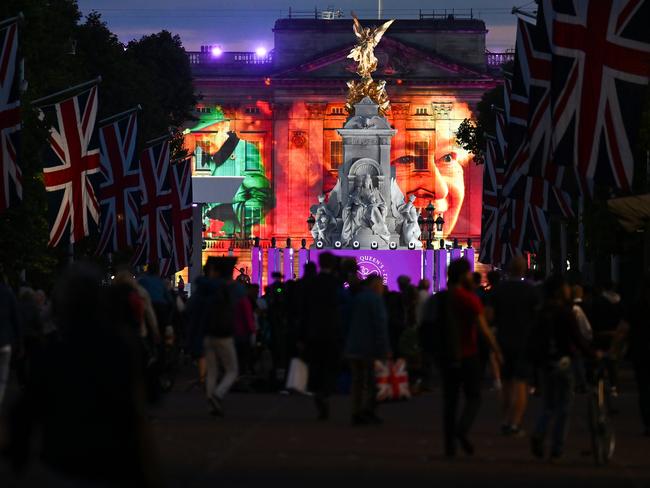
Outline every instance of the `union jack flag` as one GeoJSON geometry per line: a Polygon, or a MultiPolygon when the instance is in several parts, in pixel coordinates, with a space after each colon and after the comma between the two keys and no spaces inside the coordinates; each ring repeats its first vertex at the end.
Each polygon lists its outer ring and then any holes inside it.
{"type": "Polygon", "coordinates": [[[50,193],[50,207],[51,225],[49,246],[57,246],[68,229],[70,243],[77,242],[90,233],[92,224],[97,224],[99,216],[99,206],[93,186],[92,176],[100,172],[100,157],[95,138],[95,122],[97,111],[98,90],[96,85],[83,93],[41,109],[51,119],[57,118],[49,132],[49,145],[45,155],[44,180],[46,190],[50,193]]]}
{"type": "Polygon", "coordinates": [[[114,252],[135,246],[139,234],[140,220],[139,210],[140,200],[140,180],[139,167],[136,155],[137,123],[137,109],[99,128],[101,151],[101,171],[103,178],[99,191],[99,195],[101,207],[100,238],[97,253],[114,252]]]}
{"type": "Polygon", "coordinates": [[[17,201],[22,200],[22,173],[18,163],[18,158],[16,149],[18,136],[21,126],[20,117],[19,82],[17,74],[18,23],[17,21],[7,25],[0,30],[0,211],[4,210],[17,201]]]}
{"type": "Polygon", "coordinates": [[[511,198],[522,199],[550,213],[570,217],[574,215],[569,194],[560,189],[563,184],[564,169],[550,162],[550,95],[551,57],[543,24],[543,13],[540,7],[537,27],[523,20],[518,20],[516,55],[516,70],[515,77],[520,90],[526,96],[519,96],[521,115],[515,120],[520,121],[525,120],[524,124],[511,124],[509,144],[515,148],[508,163],[504,195],[511,198]]]}
{"type": "Polygon", "coordinates": [[[163,276],[168,276],[172,273],[183,269],[189,265],[192,249],[192,203],[191,170],[190,159],[185,159],[171,165],[169,175],[171,195],[171,217],[170,240],[172,247],[171,255],[162,265],[163,276]]]}
{"type": "Polygon", "coordinates": [[[479,262],[486,264],[494,264],[494,255],[497,238],[498,220],[501,188],[500,188],[503,170],[503,158],[497,154],[497,144],[495,138],[491,136],[486,136],[487,141],[483,174],[483,185],[481,233],[481,240],[479,254],[479,262]]]}
{"type": "Polygon", "coordinates": [[[406,363],[404,359],[399,359],[395,361],[375,361],[375,375],[377,390],[377,401],[385,401],[405,399],[409,399],[411,396],[409,385],[408,373],[406,367],[406,363]]]}
{"type": "Polygon", "coordinates": [[[554,160],[557,164],[576,167],[579,176],[584,183],[592,180],[628,191],[631,185],[634,166],[633,149],[645,92],[649,77],[650,45],[650,30],[646,24],[650,14],[650,2],[642,0],[576,0],[564,2],[544,0],[544,10],[551,14],[548,22],[553,56],[553,79],[551,88],[554,160]]]}
{"type": "Polygon", "coordinates": [[[154,141],[142,153],[140,163],[140,189],[142,198],[140,208],[141,224],[137,247],[134,258],[134,264],[159,263],[170,256],[171,247],[170,236],[170,224],[172,204],[171,191],[169,185],[169,176],[170,156],[169,137],[154,141]]]}

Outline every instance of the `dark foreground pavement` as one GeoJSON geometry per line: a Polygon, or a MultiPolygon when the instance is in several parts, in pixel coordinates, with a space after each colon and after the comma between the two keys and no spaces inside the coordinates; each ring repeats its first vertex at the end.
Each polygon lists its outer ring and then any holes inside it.
{"type": "MultiPolygon", "coordinates": [[[[380,412],[386,423],[380,427],[352,428],[349,423],[349,398],[340,396],[334,399],[330,422],[317,422],[310,398],[296,396],[244,394],[233,394],[226,399],[226,419],[209,417],[204,399],[198,390],[186,392],[179,388],[168,396],[163,406],[156,410],[153,423],[163,474],[170,487],[372,487],[424,486],[575,487],[650,487],[650,438],[641,436],[635,394],[623,392],[618,402],[620,413],[615,419],[618,442],[615,458],[608,467],[595,467],[590,456],[583,452],[589,448],[589,435],[585,421],[585,397],[577,397],[564,462],[556,464],[534,460],[529,452],[528,438],[517,439],[505,438],[497,434],[499,419],[496,393],[485,390],[481,412],[472,436],[478,452],[471,458],[461,455],[451,462],[442,457],[440,409],[441,400],[438,392],[423,395],[403,403],[382,405],[380,412]]],[[[21,484],[9,478],[5,466],[0,464],[0,480],[7,480],[6,486],[32,486],[40,477],[37,467],[21,484]]],[[[539,401],[533,399],[525,426],[530,427],[539,401]]]]}

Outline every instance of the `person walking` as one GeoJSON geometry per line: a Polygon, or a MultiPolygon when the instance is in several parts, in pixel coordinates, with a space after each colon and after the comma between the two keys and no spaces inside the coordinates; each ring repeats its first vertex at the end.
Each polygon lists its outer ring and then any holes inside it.
{"type": "Polygon", "coordinates": [[[348,322],[349,328],[344,351],[350,365],[352,380],[351,390],[352,408],[352,424],[357,426],[383,423],[377,415],[376,388],[374,370],[374,360],[386,360],[392,356],[388,329],[388,319],[383,297],[385,289],[382,278],[376,275],[372,275],[364,281],[360,290],[352,299],[350,314],[348,322]]]}
{"type": "Polygon", "coordinates": [[[163,485],[149,424],[146,420],[144,385],[137,346],[138,339],[130,313],[123,314],[124,295],[115,295],[116,288],[102,286],[102,271],[87,264],[77,262],[65,271],[54,287],[52,312],[59,332],[57,339],[46,343],[39,356],[34,360],[26,386],[20,393],[15,406],[9,414],[6,456],[17,473],[26,468],[31,457],[37,453],[48,477],[42,486],[122,486],[155,487],[163,485]]]}
{"type": "MultiPolygon", "coordinates": [[[[166,282],[159,275],[160,271],[158,263],[150,263],[147,268],[146,272],[138,278],[138,283],[148,294],[155,313],[157,326],[159,331],[164,331],[166,326],[170,325],[173,312],[174,302],[172,295],[166,282]]],[[[158,336],[158,343],[160,338],[158,336]]]]}
{"type": "Polygon", "coordinates": [[[448,291],[438,293],[430,298],[424,310],[422,328],[428,332],[422,335],[433,343],[430,347],[441,374],[443,385],[443,423],[445,455],[450,458],[455,457],[458,442],[466,454],[470,455],[474,454],[474,447],[469,438],[469,433],[480,408],[481,394],[481,377],[478,342],[478,333],[482,333],[494,353],[498,362],[502,362],[501,351],[487,324],[480,300],[472,290],[473,281],[469,263],[463,258],[451,263],[448,269],[448,291]],[[459,417],[458,413],[460,389],[464,391],[465,401],[459,417]]]}
{"type": "Polygon", "coordinates": [[[315,277],[307,276],[300,281],[300,307],[302,311],[300,320],[299,347],[309,367],[309,389],[314,395],[314,399],[320,421],[328,419],[330,410],[329,398],[335,389],[337,376],[339,370],[343,343],[342,332],[342,283],[335,273],[337,259],[333,254],[326,252],[319,255],[319,272],[315,277]]]}
{"type": "Polygon", "coordinates": [[[503,352],[504,362],[501,369],[503,421],[500,432],[505,435],[520,436],[524,434],[520,427],[526,409],[528,396],[527,383],[531,375],[531,366],[527,354],[528,337],[533,326],[538,305],[537,295],[532,285],[524,280],[527,270],[526,262],[523,257],[514,257],[509,264],[508,276],[490,293],[487,316],[493,318],[498,342],[503,352]]]}
{"type": "Polygon", "coordinates": [[[544,302],[539,318],[529,338],[529,351],[542,375],[542,409],[538,417],[531,440],[531,450],[534,456],[542,459],[545,455],[545,442],[550,423],[554,421],[552,434],[550,455],[552,460],[561,459],[568,430],[568,420],[574,396],[575,375],[572,364],[578,351],[582,351],[584,355],[591,358],[598,357],[596,353],[583,338],[574,313],[570,287],[562,276],[551,276],[544,285],[544,302]]]}
{"type": "Polygon", "coordinates": [[[6,279],[3,274],[0,283],[0,409],[2,405],[8,381],[10,369],[10,362],[13,348],[19,345],[21,334],[17,303],[16,299],[11,289],[6,282],[6,279]]]}
{"type": "Polygon", "coordinates": [[[231,257],[209,257],[206,266],[206,275],[208,280],[205,290],[201,290],[200,294],[205,294],[204,307],[199,316],[203,322],[204,340],[204,347],[206,363],[206,396],[213,415],[224,416],[223,399],[237,379],[239,371],[238,362],[234,339],[235,324],[239,319],[252,321],[252,308],[244,290],[242,286],[232,280],[232,273],[237,258],[231,257]],[[219,379],[219,362],[224,370],[223,375],[219,379]]]}
{"type": "MultiPolygon", "coordinates": [[[[600,350],[610,351],[613,340],[617,330],[621,325],[623,318],[624,310],[621,297],[616,291],[613,281],[606,281],[601,286],[601,291],[594,299],[589,319],[593,329],[594,346],[600,350]]],[[[612,397],[617,397],[619,392],[618,371],[619,367],[618,363],[619,357],[615,355],[609,355],[603,359],[611,387],[611,393],[612,397]]]]}

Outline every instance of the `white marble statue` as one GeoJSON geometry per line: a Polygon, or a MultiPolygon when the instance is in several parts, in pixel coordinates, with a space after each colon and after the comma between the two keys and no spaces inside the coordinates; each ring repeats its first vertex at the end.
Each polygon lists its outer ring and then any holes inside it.
{"type": "Polygon", "coordinates": [[[349,196],[347,204],[343,210],[343,229],[341,235],[341,241],[344,246],[349,246],[358,231],[364,228],[369,228],[373,234],[377,235],[388,243],[390,240],[390,233],[386,225],[386,217],[387,209],[383,197],[377,188],[373,187],[371,175],[365,175],[360,186],[354,188],[349,196]]]}
{"type": "Polygon", "coordinates": [[[319,204],[312,206],[311,211],[315,218],[315,222],[311,232],[315,241],[322,241],[325,246],[332,246],[333,234],[337,229],[336,217],[334,214],[325,202],[325,195],[321,193],[318,197],[319,204]]]}
{"type": "Polygon", "coordinates": [[[416,247],[420,247],[421,243],[420,238],[421,234],[421,230],[418,223],[418,213],[414,203],[416,196],[413,194],[409,196],[408,201],[400,206],[399,211],[402,218],[402,226],[401,237],[404,245],[408,245],[414,243],[416,247]]]}

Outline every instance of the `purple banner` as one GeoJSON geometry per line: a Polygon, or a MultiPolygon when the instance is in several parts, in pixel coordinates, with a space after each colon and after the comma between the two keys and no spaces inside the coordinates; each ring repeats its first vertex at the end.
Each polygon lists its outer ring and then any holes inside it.
{"type": "Polygon", "coordinates": [[[439,249],[434,251],[434,292],[445,290],[447,286],[447,277],[448,255],[448,251],[445,249],[439,249]]]}
{"type": "Polygon", "coordinates": [[[275,272],[281,272],[280,261],[280,250],[277,248],[269,248],[267,252],[267,283],[271,284],[274,280],[272,276],[275,272]]]}
{"type": "Polygon", "coordinates": [[[283,251],[283,265],[284,281],[289,281],[294,279],[294,250],[291,248],[284,248],[283,251]]]}
{"type": "Polygon", "coordinates": [[[359,269],[359,277],[362,279],[374,274],[381,276],[384,282],[390,290],[398,290],[397,279],[400,276],[405,275],[411,278],[411,283],[416,286],[422,277],[423,266],[422,265],[422,251],[418,250],[354,250],[350,249],[340,250],[320,250],[312,249],[310,252],[310,260],[318,263],[318,255],[323,252],[330,252],[337,256],[355,258],[359,269]]]}
{"type": "Polygon", "coordinates": [[[449,251],[450,257],[450,262],[456,261],[457,260],[461,258],[461,256],[462,250],[459,248],[453,248],[449,251]]]}
{"type": "Polygon", "coordinates": [[[298,277],[302,278],[304,274],[304,268],[306,264],[309,260],[309,250],[304,248],[300,248],[298,252],[298,266],[299,264],[298,277]]]}
{"type": "Polygon", "coordinates": [[[263,265],[263,250],[259,247],[253,247],[251,255],[251,259],[252,273],[251,281],[255,284],[260,285],[260,294],[262,293],[263,265]]]}
{"type": "Polygon", "coordinates": [[[471,247],[469,248],[464,249],[463,254],[464,258],[469,262],[471,269],[472,272],[476,271],[475,270],[475,252],[474,248],[471,247]]]}

